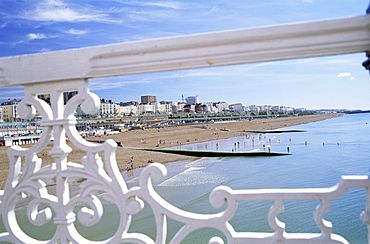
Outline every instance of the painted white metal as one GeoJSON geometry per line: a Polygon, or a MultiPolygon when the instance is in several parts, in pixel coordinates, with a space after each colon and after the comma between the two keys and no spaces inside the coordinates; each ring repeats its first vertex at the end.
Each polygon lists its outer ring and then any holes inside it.
{"type": "MultiPolygon", "coordinates": [[[[348,53],[370,50],[370,16],[359,17],[294,24],[189,36],[55,52],[4,58],[0,58],[0,87],[23,85],[25,89],[25,99],[20,103],[18,111],[22,118],[32,118],[37,110],[41,113],[43,133],[37,144],[30,148],[12,146],[8,151],[10,166],[9,175],[5,189],[1,191],[0,208],[6,231],[0,235],[0,242],[8,241],[18,243],[167,243],[180,243],[187,235],[195,230],[207,227],[221,231],[227,239],[227,243],[348,243],[344,238],[332,233],[332,225],[322,217],[330,208],[330,200],[342,196],[349,188],[366,188],[368,200],[370,181],[367,176],[345,176],[335,187],[318,189],[233,190],[224,186],[214,189],[210,196],[210,202],[214,208],[227,207],[215,214],[201,214],[184,211],[168,203],[154,190],[152,181],[160,180],[166,173],[165,165],[152,164],[144,169],[140,177],[139,186],[128,189],[118,169],[115,157],[116,144],[112,139],[98,145],[88,142],[79,135],[75,128],[74,110],[80,104],[84,113],[93,113],[99,110],[99,98],[89,91],[87,78],[212,66],[348,53]],[[238,201],[274,200],[267,217],[273,233],[236,232],[229,222],[236,212],[238,201]],[[283,211],[285,200],[307,200],[321,201],[313,215],[321,234],[285,233],[285,224],[278,220],[277,215],[283,211]],[[104,192],[104,200],[116,204],[121,220],[114,235],[106,240],[94,242],[83,237],[75,227],[76,219],[87,228],[98,222],[104,214],[101,199],[96,196],[104,192]],[[48,240],[37,240],[23,231],[16,218],[16,209],[20,202],[27,202],[27,218],[34,226],[56,225],[55,234],[48,240]],[[143,210],[144,202],[150,206],[154,213],[157,229],[155,240],[141,233],[128,232],[132,216],[143,210]],[[42,150],[50,140],[54,135],[54,145],[49,154],[54,158],[55,164],[42,167],[42,159],[35,155],[42,150]],[[70,162],[66,159],[72,150],[66,143],[66,134],[76,147],[87,153],[79,162],[70,162]],[[167,217],[185,224],[171,240],[167,240],[167,217]],[[62,92],[78,89],[78,94],[63,107],[62,92]],[[38,94],[51,93],[51,105],[37,98],[38,94]],[[76,213],[72,210],[82,202],[88,205],[76,213]],[[75,184],[79,185],[76,194],[71,193],[75,184]],[[54,192],[47,185],[55,186],[54,192]]],[[[370,224],[370,203],[367,202],[365,211],[361,216],[364,222],[370,224]]],[[[208,243],[224,243],[220,237],[215,236],[208,243]]]]}
{"type": "Polygon", "coordinates": [[[37,82],[91,78],[163,71],[196,68],[267,61],[352,53],[370,50],[370,15],[299,23],[219,32],[167,38],[154,40],[124,43],[54,52],[10,57],[0,58],[0,86],[19,85],[37,82]]]}

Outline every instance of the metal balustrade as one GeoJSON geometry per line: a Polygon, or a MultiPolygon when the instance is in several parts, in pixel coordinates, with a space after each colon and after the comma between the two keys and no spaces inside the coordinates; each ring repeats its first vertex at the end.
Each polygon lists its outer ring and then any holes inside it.
{"type": "MultiPolygon", "coordinates": [[[[344,238],[332,233],[332,225],[322,217],[330,208],[330,200],[339,197],[351,188],[365,188],[367,199],[366,208],[361,216],[363,221],[370,225],[370,182],[368,176],[343,176],[340,183],[334,187],[317,189],[233,190],[227,187],[218,187],[211,192],[210,201],[213,207],[219,208],[227,204],[226,208],[215,214],[201,214],[184,211],[168,203],[154,190],[152,180],[158,180],[166,174],[165,165],[151,164],[142,171],[138,186],[128,189],[117,166],[115,155],[117,145],[112,139],[100,144],[89,143],[80,136],[75,128],[76,120],[72,112],[79,104],[85,113],[95,113],[99,108],[100,98],[89,91],[88,79],[92,78],[215,66],[362,52],[370,50],[370,15],[355,17],[219,32],[85,48],[55,52],[0,58],[0,87],[24,86],[25,98],[20,104],[18,111],[21,117],[25,119],[34,117],[36,109],[42,116],[41,125],[43,132],[38,142],[30,148],[12,146],[8,151],[10,166],[9,175],[5,188],[1,193],[1,213],[6,232],[0,234],[0,242],[29,243],[179,243],[191,232],[206,227],[217,229],[224,235],[228,243],[348,243],[344,238]],[[266,217],[274,233],[236,232],[229,221],[235,214],[238,201],[270,200],[274,203],[266,217]],[[277,215],[284,211],[284,200],[308,200],[321,201],[312,215],[322,233],[285,233],[285,224],[278,220],[277,215]],[[117,206],[120,219],[116,232],[108,239],[94,242],[81,235],[75,225],[77,220],[84,226],[89,227],[98,222],[104,214],[101,199],[96,196],[100,192],[105,192],[104,198],[117,206]],[[20,201],[27,201],[27,217],[33,226],[53,224],[57,227],[49,240],[37,240],[24,232],[17,221],[16,209],[20,201]],[[153,211],[157,228],[155,240],[142,233],[128,233],[132,218],[143,209],[144,201],[153,211]],[[53,133],[54,145],[49,153],[55,161],[52,165],[42,167],[42,160],[37,155],[50,140],[53,133]],[[66,136],[80,149],[86,152],[80,163],[70,162],[66,159],[72,150],[66,143],[66,136]],[[184,224],[170,241],[167,236],[167,221],[168,217],[184,224]],[[77,90],[78,94],[63,105],[63,91],[77,90]],[[50,105],[36,97],[44,93],[51,94],[50,105]],[[78,194],[71,194],[71,185],[80,182],[78,194]],[[74,214],[75,206],[82,202],[88,205],[74,214]],[[49,183],[55,185],[55,192],[46,187],[49,183]]],[[[209,243],[224,243],[220,237],[210,238],[209,243]]]]}

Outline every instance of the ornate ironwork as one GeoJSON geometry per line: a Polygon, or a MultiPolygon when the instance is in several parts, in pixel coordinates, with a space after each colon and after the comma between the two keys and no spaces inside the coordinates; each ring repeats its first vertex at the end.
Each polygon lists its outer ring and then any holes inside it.
{"type": "MultiPolygon", "coordinates": [[[[0,58],[0,87],[22,85],[25,89],[25,98],[18,107],[22,118],[32,118],[37,110],[42,116],[41,124],[43,131],[40,140],[30,148],[12,146],[8,151],[10,169],[5,189],[1,191],[0,206],[5,232],[0,234],[0,242],[31,243],[178,243],[195,230],[207,227],[219,230],[229,243],[308,243],[348,243],[344,238],[332,233],[332,225],[322,217],[330,208],[330,200],[344,194],[349,188],[366,188],[368,202],[370,199],[368,176],[343,177],[340,183],[332,188],[314,189],[248,190],[233,190],[225,186],[214,189],[210,196],[210,202],[215,209],[228,205],[215,214],[201,214],[184,211],[168,203],[154,190],[152,180],[158,180],[166,174],[165,165],[153,164],[145,168],[140,177],[139,186],[128,188],[118,169],[115,156],[117,144],[111,139],[101,144],[90,143],[79,135],[75,128],[76,120],[73,113],[79,104],[85,113],[95,113],[99,108],[99,98],[89,91],[87,78],[203,67],[275,60],[361,52],[369,49],[369,15],[349,18],[320,21],[189,36],[81,49],[4,58],[0,58]],[[312,199],[321,201],[313,215],[321,234],[294,234],[285,232],[285,224],[276,217],[284,210],[284,200],[296,200],[312,199]],[[273,233],[236,232],[229,221],[236,212],[238,201],[274,200],[267,217],[273,233]],[[109,238],[95,242],[84,237],[76,226],[77,221],[87,228],[99,222],[104,215],[103,200],[116,205],[120,220],[116,230],[109,238]],[[142,233],[132,233],[128,231],[133,217],[143,209],[145,203],[151,206],[156,224],[156,237],[152,238],[142,233]],[[53,224],[55,228],[50,238],[36,239],[22,228],[17,218],[16,208],[25,203],[27,217],[31,225],[44,227],[53,224]],[[55,162],[50,165],[42,165],[42,159],[37,155],[49,142],[53,136],[54,144],[49,153],[55,162]],[[66,143],[66,135],[76,147],[86,153],[79,162],[69,162],[68,157],[72,150],[66,143]],[[167,240],[167,221],[168,217],[184,224],[171,240],[167,240]],[[64,107],[62,92],[75,90],[79,92],[64,107]],[[50,105],[37,98],[37,94],[50,94],[50,105]],[[98,197],[101,192],[105,193],[102,198],[98,197]],[[83,202],[83,208],[76,207],[83,202]]],[[[370,202],[361,216],[363,221],[369,224],[370,202]]],[[[222,238],[215,236],[208,243],[224,243],[222,238]]]]}
{"type": "MultiPolygon", "coordinates": [[[[65,82],[57,82],[53,84],[33,85],[24,87],[26,96],[19,106],[19,113],[24,118],[32,118],[37,110],[43,115],[42,123],[43,133],[38,143],[29,149],[13,145],[8,152],[10,164],[9,177],[1,199],[3,221],[7,232],[0,235],[0,241],[7,241],[27,243],[94,243],[81,235],[75,225],[77,221],[87,228],[99,222],[104,214],[102,199],[96,196],[104,192],[103,199],[116,205],[120,220],[115,233],[103,242],[110,243],[132,242],[137,243],[179,243],[196,229],[211,228],[219,230],[226,238],[228,243],[253,242],[263,240],[274,243],[292,241],[296,243],[309,240],[316,243],[346,243],[345,239],[332,233],[331,223],[324,220],[323,216],[330,208],[330,199],[338,197],[353,187],[370,187],[368,177],[343,177],[341,183],[333,188],[323,189],[269,190],[233,190],[224,186],[215,188],[210,196],[210,202],[214,208],[223,207],[227,202],[227,208],[215,214],[198,214],[184,211],[168,203],[154,190],[152,180],[159,180],[166,175],[166,169],[164,165],[156,163],[145,168],[141,174],[138,186],[128,189],[115,161],[115,153],[117,145],[112,139],[102,144],[93,144],[83,139],[76,130],[73,112],[79,104],[86,113],[95,113],[99,108],[99,98],[89,91],[87,81],[83,80],[65,82]],[[299,200],[312,199],[321,201],[314,213],[314,218],[322,234],[289,234],[285,232],[285,225],[276,216],[284,210],[284,200],[299,200]],[[236,212],[238,201],[252,201],[254,200],[273,200],[274,204],[268,214],[268,221],[275,233],[258,233],[236,232],[229,222],[236,212]],[[42,226],[46,224],[53,224],[57,227],[49,240],[38,240],[32,237],[21,228],[16,217],[17,204],[22,201],[27,201],[27,218],[33,226],[42,226]],[[151,206],[154,215],[157,228],[155,240],[141,233],[128,233],[132,217],[144,208],[144,202],[151,206]],[[55,161],[52,165],[42,166],[42,160],[37,155],[47,144],[53,135],[55,144],[49,153],[55,161]],[[79,162],[68,162],[68,156],[72,150],[66,143],[66,134],[76,147],[87,153],[79,162]],[[171,240],[167,240],[167,217],[184,224],[171,240]],[[78,88],[78,93],[63,107],[62,91],[78,88]],[[37,98],[37,94],[45,90],[51,91],[51,105],[37,98]],[[76,184],[80,187],[74,193],[69,189],[76,184]],[[76,212],[76,206],[82,203],[87,205],[76,212]],[[104,153],[104,159],[99,155],[104,153]]],[[[224,243],[220,237],[214,236],[209,243],[224,243]]],[[[366,213],[362,217],[366,221],[366,213]]]]}

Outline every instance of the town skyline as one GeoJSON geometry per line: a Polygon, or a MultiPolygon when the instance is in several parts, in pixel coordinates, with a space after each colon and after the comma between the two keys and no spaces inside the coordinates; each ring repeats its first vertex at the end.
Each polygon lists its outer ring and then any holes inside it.
{"type": "MultiPolygon", "coordinates": [[[[316,0],[278,1],[268,0],[261,2],[250,1],[215,1],[211,3],[189,0],[181,2],[176,0],[151,2],[145,1],[106,1],[86,3],[74,0],[42,0],[34,2],[25,1],[20,4],[10,0],[5,0],[0,2],[0,57],[31,54],[115,43],[136,41],[234,29],[249,28],[325,19],[340,18],[365,14],[369,2],[364,0],[339,1],[334,4],[328,1],[316,0]]],[[[214,101],[220,98],[230,103],[257,104],[286,104],[290,106],[311,109],[327,108],[332,109],[370,109],[370,101],[368,97],[370,90],[369,74],[360,64],[367,59],[365,53],[352,54],[238,65],[131,75],[106,78],[90,79],[90,90],[102,98],[108,97],[114,101],[129,101],[143,94],[157,94],[158,99],[164,98],[174,101],[181,101],[180,95],[189,96],[197,94],[207,101],[214,101]]],[[[0,88],[0,101],[5,101],[9,98],[23,99],[23,87],[0,88]]]]}
{"type": "MultiPolygon", "coordinates": [[[[229,103],[226,101],[200,102],[198,95],[194,96],[184,97],[181,102],[165,100],[161,101],[157,100],[156,95],[142,95],[140,101],[125,101],[115,102],[109,99],[100,98],[100,111],[94,114],[85,114],[79,106],[75,109],[75,116],[78,118],[106,118],[131,116],[154,115],[194,114],[224,114],[228,113],[235,114],[241,114],[253,116],[258,115],[303,115],[319,113],[350,113],[369,112],[369,110],[328,109],[312,110],[301,107],[294,107],[290,106],[265,104],[263,105],[235,103],[229,103]]],[[[0,122],[13,122],[22,120],[18,113],[18,106],[22,100],[12,99],[9,98],[8,101],[0,103],[0,122]]],[[[63,95],[65,105],[73,96],[77,94],[77,90],[73,92],[65,92],[63,95]]],[[[50,103],[50,98],[49,93],[37,96],[48,103],[50,103]]],[[[36,117],[30,120],[41,119],[40,114],[36,113],[36,117]]]]}

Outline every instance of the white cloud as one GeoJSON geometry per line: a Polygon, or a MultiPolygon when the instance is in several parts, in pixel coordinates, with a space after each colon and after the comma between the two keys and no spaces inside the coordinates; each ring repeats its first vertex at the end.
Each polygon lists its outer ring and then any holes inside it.
{"type": "Polygon", "coordinates": [[[8,24],[9,22],[10,21],[6,22],[0,25],[0,28],[5,28],[8,24]]]}
{"type": "Polygon", "coordinates": [[[24,19],[38,21],[66,22],[80,22],[91,21],[112,22],[105,13],[97,12],[96,10],[83,8],[79,9],[74,9],[61,1],[57,0],[44,0],[44,1],[35,6],[31,11],[27,11],[20,17],[24,19]]]}
{"type": "Polygon", "coordinates": [[[14,87],[10,88],[0,88],[0,101],[6,101],[8,98],[13,99],[23,99],[24,97],[24,92],[23,87],[14,87]]]}
{"type": "Polygon", "coordinates": [[[211,10],[206,13],[206,14],[210,14],[218,11],[219,8],[216,6],[214,6],[211,10]]]}
{"type": "Polygon", "coordinates": [[[27,35],[30,40],[39,39],[43,39],[47,38],[45,34],[41,33],[30,33],[27,35]]]}
{"type": "Polygon", "coordinates": [[[75,35],[83,35],[88,33],[88,31],[86,30],[81,30],[70,28],[72,29],[67,30],[65,33],[75,35]]]}
{"type": "Polygon", "coordinates": [[[39,39],[54,38],[58,36],[53,35],[46,35],[42,33],[29,33],[27,36],[28,39],[31,40],[39,39]]]}
{"type": "Polygon", "coordinates": [[[343,72],[339,74],[338,73],[337,77],[351,77],[352,74],[348,72],[343,72]]]}
{"type": "Polygon", "coordinates": [[[90,88],[93,90],[102,90],[116,88],[123,87],[130,84],[144,84],[151,83],[154,81],[152,80],[144,80],[146,79],[140,80],[123,80],[123,78],[121,77],[112,77],[108,78],[94,79],[90,80],[90,88]]]}
{"type": "Polygon", "coordinates": [[[150,6],[167,8],[174,9],[187,9],[187,4],[181,2],[171,1],[158,1],[154,2],[146,1],[123,1],[122,3],[139,6],[150,6]]]}

